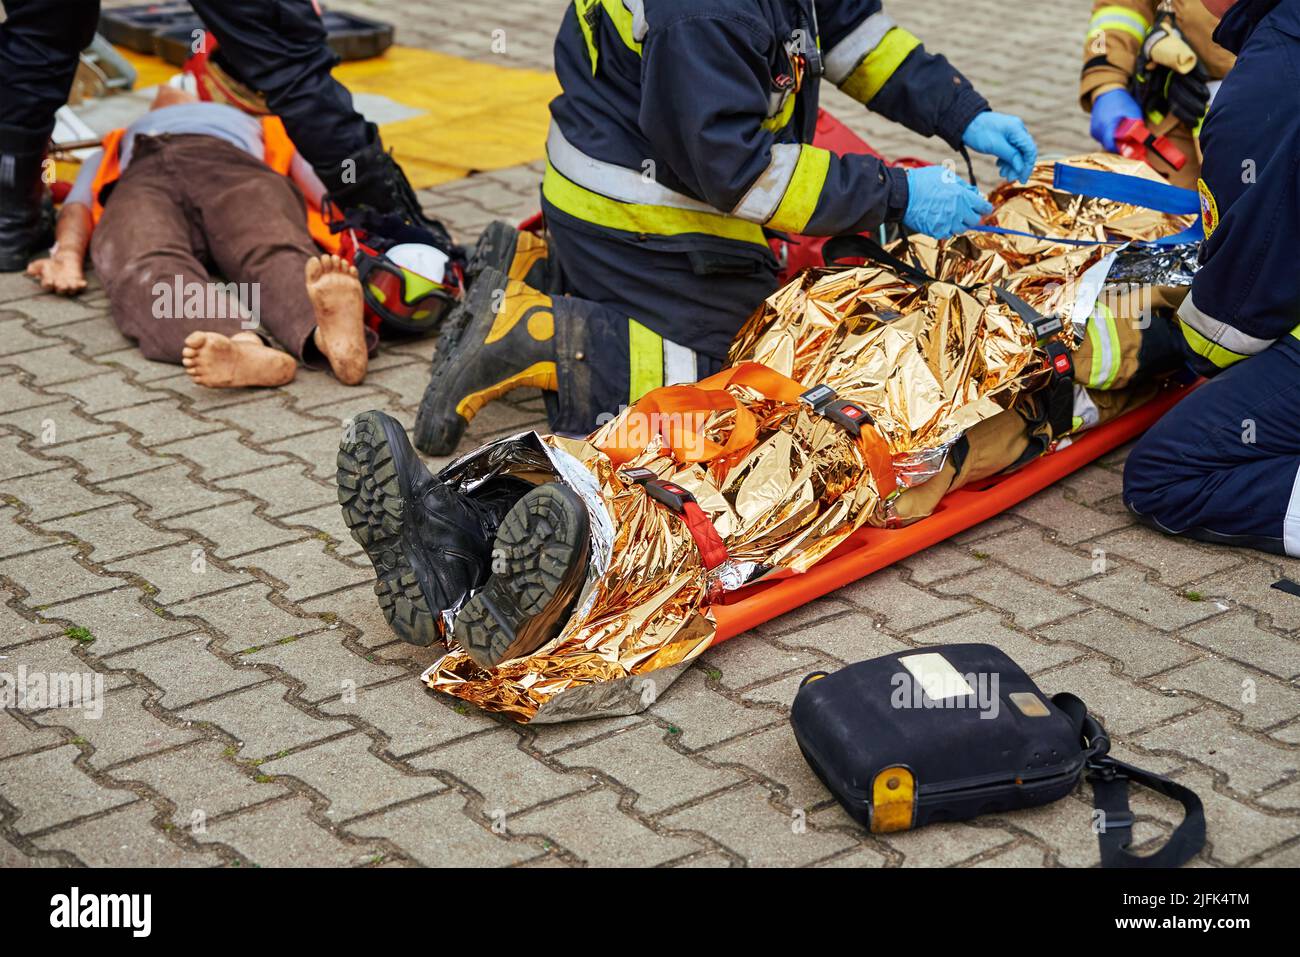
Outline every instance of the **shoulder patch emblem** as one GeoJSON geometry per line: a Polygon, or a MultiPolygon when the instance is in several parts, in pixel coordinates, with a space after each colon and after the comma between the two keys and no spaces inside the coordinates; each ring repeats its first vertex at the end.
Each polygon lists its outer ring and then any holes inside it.
{"type": "Polygon", "coordinates": [[[1198,178],[1198,189],[1204,234],[1208,239],[1219,223],[1219,214],[1216,201],[1208,186],[1203,178],[1198,178]]]}

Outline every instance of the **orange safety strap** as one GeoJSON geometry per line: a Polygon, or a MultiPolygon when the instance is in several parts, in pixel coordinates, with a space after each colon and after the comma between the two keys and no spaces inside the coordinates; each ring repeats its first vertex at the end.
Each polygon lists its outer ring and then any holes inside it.
{"type": "MultiPolygon", "coordinates": [[[[752,413],[725,389],[732,384],[752,389],[767,399],[794,405],[807,390],[802,384],[757,362],[746,362],[722,371],[691,386],[670,386],[652,390],[635,403],[634,410],[651,417],[655,433],[663,437],[674,459],[682,463],[705,462],[744,454],[753,446],[757,433],[757,423],[752,413]],[[721,445],[700,434],[712,413],[734,411],[735,419],[730,435],[721,445]]],[[[870,421],[859,426],[863,450],[878,493],[884,501],[890,499],[898,490],[890,449],[883,437],[870,421]]],[[[645,449],[612,441],[599,447],[617,468],[635,457],[645,449]]]]}
{"type": "MultiPolygon", "coordinates": [[[[693,385],[668,386],[653,390],[641,398],[633,407],[636,412],[649,417],[655,432],[663,437],[674,458],[681,463],[706,462],[742,454],[753,446],[757,433],[757,423],[752,413],[727,390],[728,385],[746,386],[768,399],[795,405],[804,390],[798,382],[756,362],[747,362],[724,370],[693,385]],[[736,418],[725,442],[721,444],[705,437],[702,432],[710,416],[717,412],[733,412],[736,418]]],[[[600,447],[616,466],[622,465],[645,450],[641,447],[611,442],[600,447]]]]}
{"type": "Polygon", "coordinates": [[[107,133],[101,144],[103,156],[91,185],[91,203],[92,223],[97,225],[103,213],[103,204],[101,200],[101,192],[120,177],[120,145],[125,132],[125,128],[117,128],[107,133]]]}

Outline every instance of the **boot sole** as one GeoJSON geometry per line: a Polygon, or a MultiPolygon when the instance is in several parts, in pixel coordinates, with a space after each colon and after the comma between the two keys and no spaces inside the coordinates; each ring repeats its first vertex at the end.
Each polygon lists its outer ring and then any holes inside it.
{"type": "Polygon", "coordinates": [[[403,473],[394,460],[395,439],[391,431],[401,426],[382,413],[364,412],[354,420],[354,441],[349,445],[341,444],[337,459],[338,496],[345,521],[354,540],[363,548],[377,575],[374,591],[387,623],[404,642],[425,647],[442,637],[438,627],[438,614],[431,608],[421,583],[422,572],[405,549],[402,534],[403,517],[409,490],[403,487],[403,473]]]}
{"type": "Polygon", "coordinates": [[[451,311],[441,331],[431,364],[429,383],[421,399],[413,432],[416,447],[427,454],[441,456],[453,454],[468,426],[468,421],[455,411],[453,401],[439,394],[439,386],[450,378],[453,357],[465,333],[480,313],[491,308],[491,301],[494,291],[505,286],[505,273],[488,267],[474,284],[466,300],[451,311]]]}
{"type": "Polygon", "coordinates": [[[580,498],[565,486],[553,483],[533,489],[511,508],[498,529],[493,550],[493,574],[486,586],[469,599],[456,617],[452,634],[461,647],[480,665],[489,669],[507,660],[529,654],[557,635],[582,587],[590,551],[588,515],[580,498]]]}
{"type": "Polygon", "coordinates": [[[513,258],[517,240],[517,230],[505,222],[493,221],[483,232],[466,267],[467,283],[471,289],[480,275],[489,268],[505,273],[513,258]]]}

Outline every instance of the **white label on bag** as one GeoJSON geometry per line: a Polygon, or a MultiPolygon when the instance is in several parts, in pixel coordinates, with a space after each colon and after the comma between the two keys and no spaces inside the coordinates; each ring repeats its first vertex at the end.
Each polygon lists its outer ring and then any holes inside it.
{"type": "Polygon", "coordinates": [[[924,653],[902,657],[898,660],[912,675],[930,700],[939,701],[951,698],[962,698],[975,694],[974,690],[966,679],[940,653],[924,653]]]}

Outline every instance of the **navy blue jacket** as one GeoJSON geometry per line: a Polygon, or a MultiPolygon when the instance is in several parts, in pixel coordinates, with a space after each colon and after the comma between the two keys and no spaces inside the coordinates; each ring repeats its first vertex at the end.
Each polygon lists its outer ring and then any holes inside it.
{"type": "Polygon", "coordinates": [[[874,110],[924,135],[937,135],[957,149],[967,123],[989,105],[943,57],[927,53],[914,36],[893,24],[875,0],[580,0],[566,12],[555,46],[555,64],[564,92],[550,105],[554,121],[545,198],[549,207],[594,226],[629,234],[657,249],[726,248],[763,242],[762,227],[818,235],[861,231],[902,217],[907,203],[906,175],[864,155],[836,156],[808,147],[814,135],[822,75],[874,110]],[[618,170],[630,170],[654,190],[619,181],[618,170]],[[569,187],[574,184],[634,209],[611,206],[569,187]]]}
{"type": "Polygon", "coordinates": [[[1204,159],[1201,184],[1202,215],[1207,235],[1200,252],[1201,267],[1179,312],[1187,356],[1192,367],[1207,376],[1268,347],[1300,326],[1300,0],[1241,0],[1222,18],[1214,40],[1239,57],[1212,104],[1201,134],[1204,159]]]}

